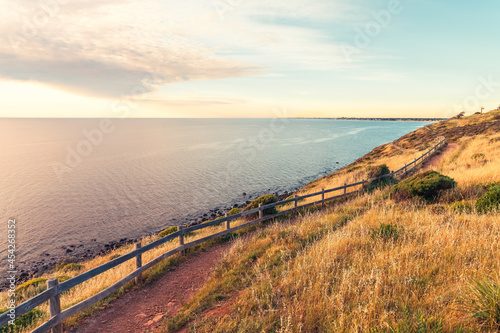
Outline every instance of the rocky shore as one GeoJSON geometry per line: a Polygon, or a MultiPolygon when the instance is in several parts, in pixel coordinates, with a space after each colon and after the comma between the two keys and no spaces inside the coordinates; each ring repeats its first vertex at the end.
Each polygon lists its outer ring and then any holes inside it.
{"type": "MultiPolygon", "coordinates": [[[[128,244],[134,243],[142,239],[144,236],[136,238],[124,238],[106,243],[99,243],[96,239],[92,239],[90,243],[82,243],[65,245],[54,249],[49,252],[44,252],[39,260],[31,263],[23,262],[19,263],[17,278],[17,286],[31,279],[39,277],[55,268],[57,264],[68,263],[74,263],[88,260],[97,256],[107,254],[118,248],[128,244]]],[[[180,224],[189,226],[205,222],[205,221],[212,220],[225,215],[225,213],[234,208],[244,208],[254,199],[269,192],[258,194],[250,194],[242,193],[242,196],[248,200],[228,206],[214,208],[196,218],[187,218],[180,224]]],[[[277,193],[279,192],[272,193],[277,197],[279,201],[284,200],[300,188],[295,188],[294,190],[277,193]]],[[[150,235],[157,234],[169,226],[174,225],[176,221],[171,221],[170,225],[168,225],[161,229],[151,232],[150,235]]],[[[6,290],[7,285],[6,281],[0,285],[0,291],[6,290]]]]}

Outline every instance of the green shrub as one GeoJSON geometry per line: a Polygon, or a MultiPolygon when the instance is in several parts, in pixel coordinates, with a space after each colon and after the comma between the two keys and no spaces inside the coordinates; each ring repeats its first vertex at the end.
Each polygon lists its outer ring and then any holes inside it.
{"type": "Polygon", "coordinates": [[[473,155],[472,154],[472,159],[475,160],[481,160],[485,159],[485,154],[481,153],[477,153],[473,155]]]}
{"type": "Polygon", "coordinates": [[[482,325],[491,329],[500,330],[500,286],[498,282],[485,278],[482,280],[476,281],[470,288],[468,295],[463,301],[464,308],[463,310],[471,315],[471,317],[479,321],[482,325]]]}
{"type": "MultiPolygon", "coordinates": [[[[34,278],[22,284],[16,288],[16,293],[19,298],[22,295],[23,298],[30,298],[35,296],[47,289],[46,283],[47,279],[45,278],[34,278]]],[[[57,276],[59,283],[63,282],[71,278],[68,276],[57,276]]]]}
{"type": "Polygon", "coordinates": [[[390,173],[390,171],[387,165],[385,164],[381,164],[383,165],[369,166],[368,166],[366,170],[367,172],[367,176],[370,180],[372,178],[377,178],[390,173]]]}
{"type": "Polygon", "coordinates": [[[158,235],[161,238],[171,234],[177,231],[177,226],[172,226],[160,232],[158,235]]]}
{"type": "Polygon", "coordinates": [[[456,182],[451,178],[443,175],[435,171],[429,170],[409,178],[393,186],[392,191],[393,199],[400,201],[407,199],[416,197],[424,200],[428,202],[434,202],[441,192],[454,188],[456,186],[456,182]]]}
{"type": "Polygon", "coordinates": [[[379,228],[373,229],[371,230],[370,235],[372,239],[374,239],[391,240],[389,239],[397,240],[401,232],[401,231],[396,224],[389,223],[389,224],[380,223],[378,227],[379,228]]]}
{"type": "MultiPolygon", "coordinates": [[[[268,204],[275,203],[278,201],[275,195],[270,194],[266,194],[252,201],[243,211],[247,211],[259,207],[259,204],[263,204],[261,205],[264,206],[268,204]]],[[[268,208],[263,210],[263,214],[266,215],[271,215],[277,213],[276,207],[271,207],[273,208],[268,208]]],[[[253,218],[259,214],[252,214],[248,216],[250,216],[253,218]]]]}
{"type": "Polygon", "coordinates": [[[35,288],[42,284],[44,287],[47,280],[46,278],[35,278],[25,282],[18,287],[16,289],[17,292],[22,292],[29,288],[30,287],[35,288]]]}
{"type": "MultiPolygon", "coordinates": [[[[432,317],[428,318],[419,310],[415,313],[410,311],[404,305],[402,310],[403,314],[403,318],[399,323],[388,328],[376,329],[371,329],[367,332],[374,333],[443,333],[443,325],[442,320],[437,319],[432,317]]],[[[461,327],[454,332],[462,332],[461,327]]]]}
{"type": "Polygon", "coordinates": [[[459,201],[461,202],[456,202],[451,205],[450,208],[453,211],[457,213],[468,213],[472,212],[473,208],[471,204],[469,202],[465,201],[459,201]]]}
{"type": "Polygon", "coordinates": [[[59,270],[66,272],[69,271],[79,271],[84,268],[84,266],[76,263],[69,263],[60,268],[59,270]]]}
{"type": "Polygon", "coordinates": [[[480,213],[486,213],[500,210],[500,186],[491,188],[485,195],[476,200],[476,210],[480,213]]]}
{"type": "Polygon", "coordinates": [[[237,214],[241,212],[242,210],[239,208],[235,208],[231,209],[228,213],[229,216],[237,214]]]}
{"type": "MultiPolygon", "coordinates": [[[[0,333],[15,333],[20,332],[31,326],[35,322],[40,318],[44,317],[46,315],[42,310],[34,309],[17,318],[16,318],[13,325],[8,325],[8,324],[0,329],[0,333]]],[[[0,310],[0,314],[9,310],[4,308],[0,310]]]]}

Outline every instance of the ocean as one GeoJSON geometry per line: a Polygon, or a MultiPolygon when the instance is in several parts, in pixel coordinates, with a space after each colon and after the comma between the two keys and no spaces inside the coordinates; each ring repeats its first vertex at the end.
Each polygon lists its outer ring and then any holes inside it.
{"type": "Polygon", "coordinates": [[[351,163],[377,146],[390,142],[426,124],[417,122],[353,121],[319,119],[94,119],[0,119],[1,160],[0,165],[0,217],[2,225],[0,255],[4,260],[3,267],[7,266],[8,219],[16,219],[16,267],[20,269],[47,264],[65,255],[70,255],[120,239],[132,239],[158,231],[168,226],[193,221],[214,208],[227,209],[263,194],[293,190],[351,163]]]}

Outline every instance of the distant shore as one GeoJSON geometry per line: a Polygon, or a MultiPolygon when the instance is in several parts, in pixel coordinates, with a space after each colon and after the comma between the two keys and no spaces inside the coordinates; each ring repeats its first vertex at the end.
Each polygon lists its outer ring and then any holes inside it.
{"type": "Polygon", "coordinates": [[[294,119],[320,119],[325,120],[323,119],[342,120],[346,120],[367,121],[388,121],[413,122],[434,122],[441,121],[449,119],[450,118],[365,118],[351,117],[317,118],[301,118],[297,117],[299,118],[291,118],[294,119]]]}

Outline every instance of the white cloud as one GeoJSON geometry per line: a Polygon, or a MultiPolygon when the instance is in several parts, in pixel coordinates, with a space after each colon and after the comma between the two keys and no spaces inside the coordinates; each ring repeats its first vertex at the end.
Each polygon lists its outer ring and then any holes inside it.
{"type": "Polygon", "coordinates": [[[221,20],[215,1],[188,0],[184,1],[170,1],[148,0],[142,2],[110,0],[43,0],[39,1],[27,0],[16,2],[0,0],[0,4],[4,9],[0,15],[0,28],[5,41],[0,44],[0,76],[5,79],[42,82],[78,93],[109,97],[138,94],[155,90],[158,85],[193,80],[203,80],[263,74],[279,69],[329,69],[346,65],[341,54],[325,33],[309,26],[338,18],[343,10],[338,1],[309,0],[273,1],[222,1],[233,4],[221,20]]]}

